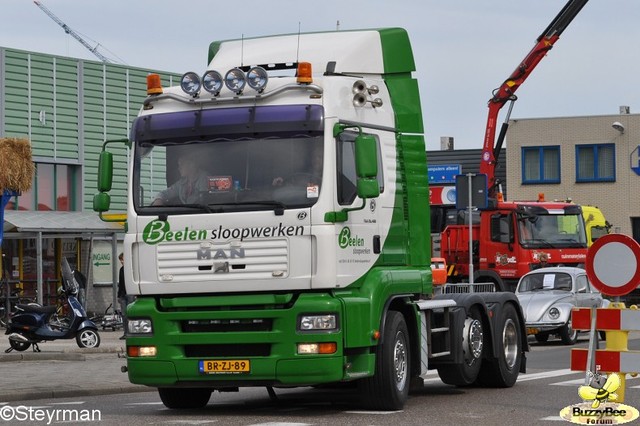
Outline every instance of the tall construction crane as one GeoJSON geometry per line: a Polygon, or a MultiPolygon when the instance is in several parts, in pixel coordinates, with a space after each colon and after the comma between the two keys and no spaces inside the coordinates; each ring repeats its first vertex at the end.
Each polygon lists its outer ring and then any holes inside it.
{"type": "Polygon", "coordinates": [[[93,47],[87,42],[78,34],[72,29],[63,22],[39,1],[34,0],[34,3],[45,13],[53,20],[63,28],[65,32],[73,37],[78,41],[90,51],[103,62],[108,63],[114,63],[114,61],[101,54],[97,49],[98,49],[99,44],[93,47]]]}

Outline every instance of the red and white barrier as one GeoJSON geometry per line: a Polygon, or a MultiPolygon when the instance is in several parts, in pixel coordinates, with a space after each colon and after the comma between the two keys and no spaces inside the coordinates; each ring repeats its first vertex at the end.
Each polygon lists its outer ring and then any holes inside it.
{"type": "MultiPolygon", "coordinates": [[[[607,335],[607,339],[614,338],[618,340],[615,345],[618,349],[595,350],[595,361],[596,369],[603,372],[636,373],[640,372],[640,351],[626,350],[627,342],[626,333],[630,331],[640,331],[640,310],[632,309],[600,308],[595,310],[596,314],[596,330],[623,332],[620,336],[607,335]]],[[[572,310],[572,327],[577,330],[591,330],[591,309],[586,308],[572,310]]],[[[571,352],[571,370],[586,371],[587,365],[588,349],[573,348],[571,352]]]]}

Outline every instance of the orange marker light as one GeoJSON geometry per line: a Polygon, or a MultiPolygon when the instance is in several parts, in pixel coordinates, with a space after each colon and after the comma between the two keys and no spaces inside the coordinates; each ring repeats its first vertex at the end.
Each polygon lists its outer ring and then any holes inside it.
{"type": "Polygon", "coordinates": [[[336,352],[337,350],[337,344],[333,342],[329,343],[321,343],[319,344],[318,353],[321,354],[332,354],[336,352]]]}
{"type": "Polygon", "coordinates": [[[309,84],[313,82],[312,75],[312,67],[311,63],[307,62],[299,62],[297,70],[297,83],[302,84],[309,84]]]}
{"type": "Polygon", "coordinates": [[[545,200],[545,198],[544,193],[538,193],[538,202],[544,202],[545,200]]]}
{"type": "Polygon", "coordinates": [[[157,94],[162,94],[163,92],[161,84],[161,79],[159,74],[151,74],[147,75],[147,93],[148,95],[157,94]]]}

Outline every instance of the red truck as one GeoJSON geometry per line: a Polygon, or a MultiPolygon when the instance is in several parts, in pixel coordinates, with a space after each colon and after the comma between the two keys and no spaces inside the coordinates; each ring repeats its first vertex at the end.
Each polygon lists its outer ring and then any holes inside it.
{"type": "Polygon", "coordinates": [[[499,189],[500,183],[495,174],[496,164],[507,132],[509,119],[516,97],[515,92],[554,45],[562,33],[589,0],[570,0],[538,38],[533,48],[507,79],[496,89],[488,103],[489,110],[479,171],[487,177],[488,206],[479,212],[479,220],[470,227],[465,224],[448,225],[441,233],[440,253],[449,266],[448,282],[494,283],[497,290],[514,290],[519,278],[527,272],[540,267],[556,265],[579,266],[585,262],[587,247],[584,221],[580,205],[560,202],[546,202],[542,199],[527,201],[503,201],[499,189]],[[499,112],[506,103],[510,103],[508,112],[496,141],[496,130],[499,112]],[[470,232],[472,241],[469,245],[470,232]]]}

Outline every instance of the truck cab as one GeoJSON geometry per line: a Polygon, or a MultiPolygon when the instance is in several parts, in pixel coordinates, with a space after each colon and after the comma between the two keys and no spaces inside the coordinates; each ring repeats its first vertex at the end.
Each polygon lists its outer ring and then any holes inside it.
{"type": "Polygon", "coordinates": [[[472,227],[472,259],[469,258],[469,227],[465,225],[448,225],[442,233],[441,244],[441,252],[449,265],[454,265],[452,273],[454,280],[468,279],[470,261],[474,266],[474,282],[491,282],[504,290],[514,291],[519,278],[531,270],[547,266],[582,266],[586,260],[587,241],[581,207],[571,203],[552,202],[498,201],[494,207],[481,211],[479,224],[472,227]]]}

